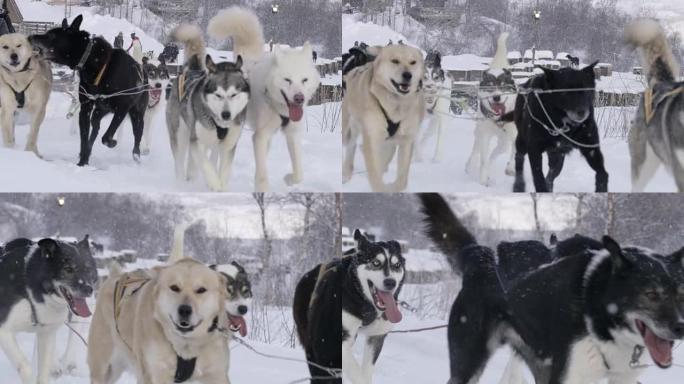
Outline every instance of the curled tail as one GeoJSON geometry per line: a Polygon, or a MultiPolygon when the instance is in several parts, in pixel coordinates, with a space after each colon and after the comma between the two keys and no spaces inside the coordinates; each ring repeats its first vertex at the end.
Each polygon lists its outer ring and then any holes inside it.
{"type": "Polygon", "coordinates": [[[679,71],[679,66],[676,61],[666,37],[665,32],[658,22],[652,19],[641,19],[632,23],[626,27],[625,36],[626,41],[633,46],[641,49],[642,59],[642,64],[646,73],[649,84],[652,85],[657,82],[664,81],[676,81],[679,71]]]}
{"type": "Polygon", "coordinates": [[[463,257],[461,252],[465,247],[477,245],[477,242],[473,235],[465,228],[455,215],[443,197],[436,193],[423,193],[419,195],[422,205],[422,211],[425,216],[424,220],[426,224],[425,233],[448,258],[453,270],[458,274],[462,274],[464,269],[463,257]]]}
{"type": "Polygon", "coordinates": [[[490,69],[503,69],[509,67],[507,44],[507,40],[509,36],[508,32],[504,32],[500,34],[497,43],[497,49],[494,57],[490,65],[490,69]]]}
{"type": "Polygon", "coordinates": [[[168,262],[170,264],[174,263],[184,258],[184,236],[186,228],[186,224],[179,224],[174,228],[173,241],[171,251],[169,255],[168,262]]]}
{"type": "Polygon", "coordinates": [[[199,64],[204,63],[204,58],[206,54],[206,48],[202,31],[197,25],[183,24],[173,30],[171,34],[172,40],[183,43],[184,45],[184,53],[185,63],[191,62],[191,60],[199,64]]]}
{"type": "Polygon", "coordinates": [[[208,28],[208,32],[211,37],[218,39],[233,38],[234,54],[242,56],[244,60],[254,61],[258,60],[262,55],[264,47],[263,28],[256,14],[251,9],[235,6],[222,10],[209,21],[208,28]]]}
{"type": "Polygon", "coordinates": [[[109,277],[117,277],[122,276],[124,272],[122,267],[120,263],[116,261],[113,261],[108,264],[109,277]]]}

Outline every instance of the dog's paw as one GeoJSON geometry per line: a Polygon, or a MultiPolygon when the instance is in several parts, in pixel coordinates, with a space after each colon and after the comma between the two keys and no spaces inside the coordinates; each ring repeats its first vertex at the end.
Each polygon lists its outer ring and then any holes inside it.
{"type": "Polygon", "coordinates": [[[113,148],[116,147],[117,143],[116,139],[104,137],[102,139],[102,143],[109,148],[113,148]]]}
{"type": "Polygon", "coordinates": [[[300,176],[296,176],[292,173],[288,173],[284,178],[286,185],[291,186],[301,183],[302,179],[302,177],[300,176]]]}
{"type": "Polygon", "coordinates": [[[133,152],[132,157],[135,163],[140,164],[141,160],[140,162],[140,154],[138,153],[134,153],[133,152]]]}
{"type": "Polygon", "coordinates": [[[515,176],[515,169],[511,167],[507,167],[505,170],[505,174],[508,176],[515,176]]]}
{"type": "Polygon", "coordinates": [[[150,153],[150,149],[147,147],[142,147],[141,145],[141,154],[145,156],[149,155],[150,153]]]}

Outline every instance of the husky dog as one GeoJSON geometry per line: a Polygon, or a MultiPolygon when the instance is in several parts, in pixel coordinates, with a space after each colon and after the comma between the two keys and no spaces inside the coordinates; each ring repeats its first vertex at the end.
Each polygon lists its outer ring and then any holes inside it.
{"type": "Polygon", "coordinates": [[[405,260],[402,255],[399,243],[395,241],[381,242],[371,242],[357,229],[353,235],[358,247],[347,252],[340,265],[338,273],[344,276],[341,283],[342,289],[342,363],[343,375],[354,384],[367,384],[372,382],[373,369],[381,350],[386,336],[395,323],[401,322],[402,316],[397,305],[397,299],[402,287],[405,276],[405,260]],[[358,363],[352,354],[352,347],[358,335],[366,335],[366,345],[362,364],[358,363]]]}
{"type": "MultiPolygon", "coordinates": [[[[142,66],[144,75],[147,79],[149,86],[148,95],[148,106],[145,112],[144,119],[144,128],[140,146],[142,156],[150,153],[150,132],[155,118],[164,108],[166,98],[163,96],[170,84],[170,77],[168,69],[164,61],[160,61],[158,65],[151,63],[147,57],[142,57],[142,66]]],[[[123,130],[119,130],[117,136],[120,142],[123,134],[123,130]]]]}
{"type": "Polygon", "coordinates": [[[507,175],[514,175],[514,144],[517,134],[517,130],[512,120],[506,116],[511,116],[515,108],[515,101],[516,87],[512,74],[508,68],[510,65],[507,58],[506,43],[509,33],[502,33],[499,37],[495,56],[488,70],[484,72],[479,91],[480,115],[475,128],[475,138],[472,151],[466,166],[466,171],[472,175],[477,174],[480,183],[485,186],[490,185],[490,165],[501,153],[509,152],[509,160],[505,171],[507,175]],[[490,153],[490,142],[495,136],[497,140],[497,146],[490,153]]]}
{"type": "Polygon", "coordinates": [[[644,347],[658,366],[665,369],[672,364],[673,340],[684,338],[684,327],[678,282],[673,279],[664,260],[670,257],[659,255],[640,247],[621,247],[610,237],[604,235],[600,251],[593,247],[575,248],[576,252],[559,256],[556,261],[542,265],[530,272],[502,277],[497,254],[491,249],[481,245],[456,217],[444,199],[436,194],[422,194],[421,198],[427,225],[426,233],[448,258],[453,269],[463,276],[463,287],[451,310],[448,333],[452,384],[476,382],[490,357],[499,346],[507,343],[530,369],[537,383],[589,383],[607,379],[617,383],[635,383],[642,369],[632,367],[639,362],[644,347]]]}
{"type": "Polygon", "coordinates": [[[56,333],[66,320],[70,311],[77,316],[88,317],[92,314],[85,300],[93,293],[97,278],[97,270],[86,239],[74,244],[46,238],[36,242],[26,239],[16,239],[6,244],[0,257],[0,338],[0,347],[17,370],[23,384],[35,383],[32,372],[32,364],[22,352],[16,342],[15,335],[20,332],[33,332],[37,334],[38,354],[38,364],[37,383],[47,384],[53,363],[56,333]]]}
{"type": "Polygon", "coordinates": [[[422,54],[418,49],[404,45],[391,45],[384,47],[373,47],[368,49],[375,58],[372,62],[351,70],[344,78],[346,90],[342,105],[342,138],[345,148],[345,157],[343,165],[343,184],[352,178],[354,157],[359,136],[363,137],[362,149],[371,187],[374,192],[399,192],[405,190],[407,186],[414,144],[426,110],[422,84],[425,71],[422,54]],[[386,185],[383,180],[383,175],[398,149],[397,177],[394,183],[386,185]]]}
{"type": "Polygon", "coordinates": [[[83,166],[88,164],[93,145],[99,133],[101,118],[112,112],[114,116],[102,139],[102,143],[111,149],[118,143],[114,138],[117,129],[126,116],[130,117],[134,135],[133,159],[139,162],[140,154],[140,142],[143,133],[144,117],[148,102],[147,84],[140,65],[122,49],[114,49],[103,37],[93,37],[86,31],[78,30],[84,18],[80,14],[69,24],[65,18],[62,22],[62,26],[50,30],[44,34],[30,36],[29,40],[33,46],[38,48],[46,59],[58,64],[65,65],[79,73],[80,83],[79,99],[81,106],[79,114],[80,142],[81,141],[78,166],[83,166]]]}
{"type": "MultiPolygon", "coordinates": [[[[342,299],[340,293],[343,279],[347,276],[342,269],[343,261],[335,260],[326,264],[320,264],[302,276],[296,287],[293,306],[293,316],[296,325],[298,337],[305,350],[307,361],[317,365],[337,370],[342,370],[341,334],[342,327],[340,315],[342,311],[342,299]]],[[[330,372],[313,365],[309,364],[309,369],[312,377],[319,378],[310,380],[312,384],[342,384],[342,378],[334,378],[330,372]]]]}
{"type": "Polygon", "coordinates": [[[50,64],[39,56],[33,53],[33,49],[26,36],[18,33],[0,35],[0,104],[2,108],[0,114],[0,123],[2,127],[4,146],[13,147],[15,143],[15,115],[18,110],[25,110],[31,115],[31,127],[26,143],[25,150],[33,152],[40,157],[37,146],[38,133],[45,116],[46,108],[51,91],[52,75],[50,64]]]}
{"type": "Polygon", "coordinates": [[[529,79],[520,89],[515,106],[515,121],[518,133],[516,143],[514,192],[525,192],[524,167],[525,154],[529,159],[536,192],[553,192],[553,184],[563,168],[565,156],[575,148],[579,150],[595,173],[595,192],[608,192],[608,174],[605,169],[603,156],[600,148],[598,128],[594,117],[595,81],[594,68],[598,61],[580,70],[565,68],[554,70],[541,68],[544,73],[529,79]],[[548,156],[549,170],[545,178],[542,166],[542,155],[545,151],[548,156]],[[558,91],[572,89],[566,92],[558,91]]]}
{"type": "Polygon", "coordinates": [[[684,83],[677,83],[679,66],[673,55],[666,36],[661,26],[655,20],[643,19],[630,24],[626,30],[626,38],[628,42],[642,51],[643,63],[649,87],[642,98],[629,135],[629,144],[631,159],[632,190],[640,193],[650,181],[662,163],[666,169],[672,175],[679,191],[684,192],[684,137],[680,134],[684,129],[684,116],[681,112],[684,108],[684,83]]]}
{"type": "Polygon", "coordinates": [[[451,100],[452,79],[446,71],[441,68],[441,54],[436,51],[431,51],[427,56],[425,60],[425,73],[423,81],[428,124],[428,128],[423,134],[418,145],[415,145],[415,160],[419,162],[423,160],[421,150],[426,146],[427,142],[432,136],[437,135],[437,141],[433,158],[433,162],[440,162],[443,157],[443,129],[444,121],[450,112],[451,100]]]}
{"type": "Polygon", "coordinates": [[[576,57],[569,54],[567,54],[566,57],[569,60],[570,64],[571,67],[576,69],[579,68],[580,62],[580,61],[579,57],[576,57]]]}
{"type": "Polygon", "coordinates": [[[276,45],[271,53],[263,53],[264,41],[261,23],[251,9],[236,7],[230,7],[220,12],[210,20],[208,31],[211,36],[218,39],[232,38],[235,52],[242,55],[247,64],[247,71],[252,93],[247,109],[247,123],[254,131],[253,142],[256,166],[255,181],[255,191],[266,193],[269,189],[269,179],[266,165],[270,143],[274,135],[281,129],[285,135],[292,165],[292,172],[283,177],[288,187],[302,182],[302,156],[300,132],[304,115],[304,108],[320,84],[320,76],[312,61],[312,47],[307,41],[301,49],[284,49],[276,45]]]}
{"type": "Polygon", "coordinates": [[[174,80],[166,111],[167,122],[175,165],[177,180],[193,179],[196,165],[200,167],[209,188],[213,191],[222,191],[227,188],[237,144],[245,118],[247,104],[250,97],[250,88],[242,68],[242,58],[239,54],[235,62],[224,62],[216,64],[206,52],[201,30],[197,26],[183,25],[174,31],[175,39],[185,44],[185,52],[186,62],[181,75],[174,80]],[[212,156],[208,156],[208,151],[213,152],[212,156]]]}

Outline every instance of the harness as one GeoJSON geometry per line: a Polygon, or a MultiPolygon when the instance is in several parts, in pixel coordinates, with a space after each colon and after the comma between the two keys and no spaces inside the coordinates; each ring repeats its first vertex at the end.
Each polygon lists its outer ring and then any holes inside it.
{"type": "MultiPolygon", "coordinates": [[[[25,104],[25,91],[29,88],[32,83],[34,79],[31,80],[26,86],[23,90],[19,91],[15,90],[13,86],[8,83],[7,84],[13,92],[15,96],[15,99],[17,103],[17,108],[24,108],[25,104]]],[[[29,59],[21,70],[17,71],[17,73],[25,72],[30,70],[31,57],[29,59]]],[[[12,71],[3,65],[3,69],[4,68],[10,72],[12,71]]]]}
{"type": "Polygon", "coordinates": [[[649,124],[655,115],[656,110],[659,104],[669,97],[684,93],[684,83],[662,83],[648,88],[644,92],[644,111],[646,123],[649,124]]]}
{"type": "MultiPolygon", "coordinates": [[[[89,38],[88,43],[84,52],[76,67],[76,71],[82,71],[91,53],[92,49],[94,45],[94,39],[89,38]]],[[[111,51],[107,54],[107,58],[104,64],[96,76],[94,83],[95,86],[99,86],[99,85],[111,59],[111,51]]]]}
{"type": "Polygon", "coordinates": [[[387,124],[388,139],[392,138],[396,133],[400,127],[401,122],[395,122],[391,120],[379,100],[374,96],[373,96],[376,100],[378,105],[384,116],[387,124]]]}

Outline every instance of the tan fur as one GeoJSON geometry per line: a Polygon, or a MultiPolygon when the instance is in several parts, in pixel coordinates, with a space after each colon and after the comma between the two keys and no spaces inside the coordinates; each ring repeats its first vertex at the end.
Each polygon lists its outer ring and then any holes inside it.
{"type": "Polygon", "coordinates": [[[189,58],[195,55],[200,56],[200,61],[204,66],[204,58],[206,54],[206,48],[202,31],[197,25],[183,24],[173,30],[171,34],[173,40],[184,44],[184,59],[186,63],[189,58]]]}
{"type": "Polygon", "coordinates": [[[650,19],[641,19],[632,23],[626,27],[625,34],[626,41],[636,47],[641,48],[642,64],[648,79],[651,86],[660,80],[656,78],[656,74],[652,72],[653,65],[658,59],[662,60],[676,79],[679,73],[679,66],[675,59],[663,29],[657,21],[650,19]]]}
{"type": "Polygon", "coordinates": [[[210,20],[207,29],[209,35],[217,39],[233,38],[234,49],[235,55],[241,55],[244,60],[256,61],[262,56],[264,48],[264,41],[262,27],[257,16],[252,9],[235,6],[222,10],[210,20]]]}
{"type": "Polygon", "coordinates": [[[190,259],[184,259],[167,267],[158,268],[154,271],[139,271],[108,278],[101,287],[98,296],[98,302],[89,333],[88,363],[93,384],[113,383],[127,366],[133,361],[133,370],[139,383],[152,384],[172,383],[176,368],[177,356],[187,359],[197,358],[196,365],[192,378],[195,382],[228,384],[228,350],[225,338],[217,332],[208,332],[214,318],[219,316],[219,324],[224,322],[225,281],[219,274],[200,263],[190,259]],[[182,304],[192,305],[194,311],[201,312],[203,317],[194,330],[183,335],[177,331],[167,310],[161,308],[166,305],[172,309],[182,304]],[[115,321],[114,304],[116,281],[123,282],[128,277],[150,279],[144,285],[133,284],[126,291],[120,302],[120,315],[115,321]],[[171,285],[177,285],[181,291],[177,293],[170,290],[171,285]],[[201,287],[207,289],[203,294],[196,291],[201,287]]]}
{"type": "Polygon", "coordinates": [[[391,45],[386,47],[376,48],[378,55],[373,62],[353,70],[345,76],[346,91],[342,106],[342,128],[343,142],[347,148],[343,168],[343,182],[348,182],[353,172],[353,161],[357,138],[362,135],[362,148],[369,181],[374,192],[398,192],[406,190],[414,142],[425,113],[425,102],[423,92],[419,87],[419,81],[423,78],[424,72],[422,54],[418,49],[402,45],[391,45]],[[395,89],[390,80],[400,81],[403,71],[411,71],[413,76],[409,94],[402,95],[395,89]],[[384,183],[382,177],[397,150],[399,155],[396,181],[388,186],[384,183]],[[394,122],[400,122],[399,130],[392,138],[388,139],[387,124],[379,103],[394,122]],[[399,64],[391,63],[398,59],[399,64]]]}
{"type": "Polygon", "coordinates": [[[50,64],[37,55],[33,55],[33,50],[26,36],[22,34],[15,33],[0,36],[0,124],[2,128],[4,146],[9,147],[15,146],[15,113],[19,107],[13,90],[20,91],[25,90],[25,103],[23,108],[31,117],[31,125],[25,148],[26,151],[31,151],[40,157],[37,145],[39,129],[45,117],[46,107],[50,95],[52,83],[52,75],[50,64]],[[19,56],[20,65],[10,66],[10,56],[13,52],[19,56]],[[27,71],[22,71],[29,59],[31,60],[27,71]]]}

